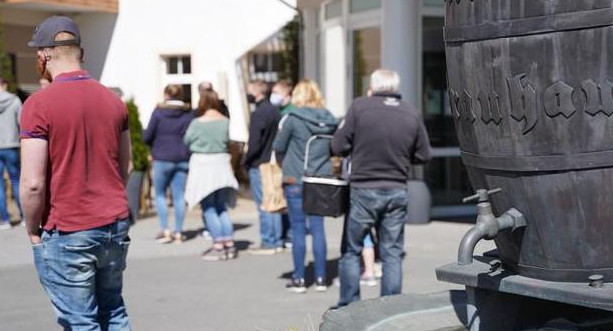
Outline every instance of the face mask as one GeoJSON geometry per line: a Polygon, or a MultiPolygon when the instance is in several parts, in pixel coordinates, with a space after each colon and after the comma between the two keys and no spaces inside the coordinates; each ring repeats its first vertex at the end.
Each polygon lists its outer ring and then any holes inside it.
{"type": "Polygon", "coordinates": [[[256,103],[256,99],[254,95],[250,94],[247,94],[247,99],[248,103],[252,104],[256,103]]]}
{"type": "Polygon", "coordinates": [[[285,97],[283,95],[276,93],[272,93],[270,97],[270,100],[271,104],[278,107],[283,105],[285,97]]]}

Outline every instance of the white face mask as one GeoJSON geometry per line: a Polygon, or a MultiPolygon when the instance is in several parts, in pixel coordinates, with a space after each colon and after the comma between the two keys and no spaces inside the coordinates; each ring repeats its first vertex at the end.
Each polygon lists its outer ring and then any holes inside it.
{"type": "Polygon", "coordinates": [[[270,97],[270,102],[275,106],[282,106],[285,98],[283,95],[276,93],[272,93],[270,97]]]}

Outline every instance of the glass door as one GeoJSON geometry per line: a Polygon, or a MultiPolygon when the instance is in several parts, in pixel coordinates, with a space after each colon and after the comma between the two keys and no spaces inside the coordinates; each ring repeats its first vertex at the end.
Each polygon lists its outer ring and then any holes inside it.
{"type": "Polygon", "coordinates": [[[353,99],[365,95],[370,85],[370,75],[376,70],[381,67],[381,29],[379,26],[353,30],[352,35],[353,52],[352,53],[352,83],[353,99]]]}
{"type": "Polygon", "coordinates": [[[462,162],[451,110],[447,96],[446,71],[446,64],[443,31],[444,19],[437,17],[423,17],[423,37],[422,41],[423,53],[423,91],[422,100],[424,116],[433,149],[434,159],[426,166],[426,180],[433,196],[433,217],[462,217],[474,214],[475,210],[474,206],[463,206],[461,202],[462,198],[473,194],[465,167],[462,162]]]}

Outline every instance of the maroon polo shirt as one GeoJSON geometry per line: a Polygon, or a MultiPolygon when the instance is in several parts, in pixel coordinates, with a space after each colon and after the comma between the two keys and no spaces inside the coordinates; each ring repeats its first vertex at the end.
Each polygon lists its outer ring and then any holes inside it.
{"type": "MultiPolygon", "coordinates": [[[[55,229],[70,232],[87,230],[107,225],[128,216],[127,200],[120,172],[119,159],[119,143],[121,133],[128,129],[128,115],[125,105],[114,93],[90,77],[86,70],[60,74],[48,87],[32,95],[24,104],[21,120],[21,139],[43,139],[48,141],[49,162],[48,195],[48,210],[43,221],[44,229],[49,230],[55,229]]],[[[28,156],[24,155],[22,162],[28,162],[28,156]]]]}

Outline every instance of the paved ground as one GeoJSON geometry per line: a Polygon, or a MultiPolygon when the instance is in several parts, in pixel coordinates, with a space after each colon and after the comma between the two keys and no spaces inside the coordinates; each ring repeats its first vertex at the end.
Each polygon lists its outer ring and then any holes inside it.
{"type": "MultiPolygon", "coordinates": [[[[325,293],[317,293],[313,290],[301,295],[286,292],[284,285],[292,270],[291,254],[286,253],[270,257],[251,256],[243,252],[236,261],[211,263],[200,260],[198,255],[211,244],[197,234],[200,227],[199,212],[189,213],[186,223],[187,234],[191,239],[184,244],[158,245],[152,240],[157,230],[156,218],[150,218],[139,222],[131,231],[132,243],[129,256],[129,265],[125,275],[125,297],[135,330],[253,330],[261,331],[294,330],[316,330],[326,309],[335,304],[338,298],[338,288],[333,286],[325,293]]],[[[49,303],[38,283],[24,229],[17,227],[0,233],[0,330],[55,330],[54,317],[49,303]]],[[[455,258],[460,237],[469,229],[470,224],[449,222],[435,222],[422,226],[407,226],[407,239],[404,287],[405,293],[429,293],[458,288],[454,286],[436,281],[434,267],[450,262],[455,258]]],[[[241,249],[258,242],[258,227],[253,202],[240,199],[238,208],[232,212],[232,219],[237,229],[236,236],[241,249]]],[[[329,219],[326,227],[329,250],[329,277],[334,280],[337,276],[336,267],[339,255],[341,220],[329,219]]],[[[378,296],[378,288],[363,288],[363,297],[372,298],[378,296]]],[[[490,248],[489,244],[483,244],[480,250],[490,248]]]]}

